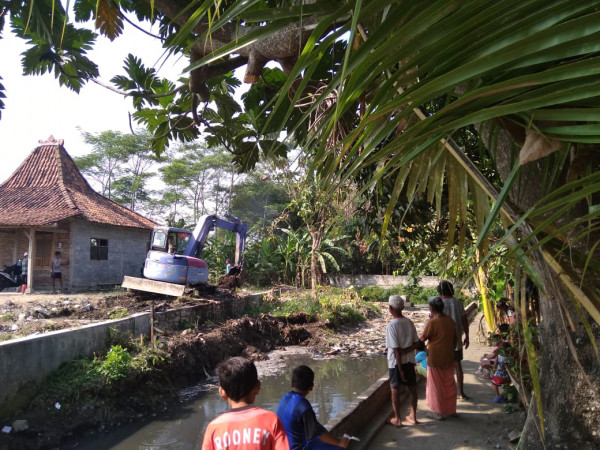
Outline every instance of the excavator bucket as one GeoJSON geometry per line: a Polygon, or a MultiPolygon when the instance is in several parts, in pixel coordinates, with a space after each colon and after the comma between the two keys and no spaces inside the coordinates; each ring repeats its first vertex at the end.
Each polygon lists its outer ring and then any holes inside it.
{"type": "Polygon", "coordinates": [[[128,289],[172,296],[179,297],[192,290],[184,285],[152,280],[150,279],[125,276],[121,286],[128,289]]]}
{"type": "Polygon", "coordinates": [[[218,287],[224,289],[233,289],[241,287],[242,281],[241,276],[242,278],[242,267],[238,266],[233,266],[230,270],[228,274],[222,276],[218,281],[218,287]]]}

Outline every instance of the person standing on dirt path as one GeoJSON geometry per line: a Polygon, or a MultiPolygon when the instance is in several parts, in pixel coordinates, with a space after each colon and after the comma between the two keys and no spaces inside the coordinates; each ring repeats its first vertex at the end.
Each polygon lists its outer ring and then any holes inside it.
{"type": "Polygon", "coordinates": [[[252,361],[242,357],[234,357],[226,360],[218,365],[216,371],[219,378],[219,393],[222,398],[227,401],[231,409],[210,422],[205,432],[203,439],[202,450],[208,450],[226,449],[233,450],[289,450],[289,445],[286,433],[281,420],[274,413],[255,406],[254,402],[261,388],[256,367],[252,361]]]}
{"type": "Polygon", "coordinates": [[[458,398],[462,400],[468,400],[469,398],[464,391],[464,375],[461,362],[463,359],[463,344],[466,350],[469,346],[469,326],[464,307],[461,302],[454,298],[454,289],[452,283],[447,280],[441,280],[437,286],[437,290],[444,304],[444,314],[450,316],[455,323],[456,331],[458,338],[455,349],[454,360],[458,398]],[[461,340],[464,332],[464,341],[461,340]]]}
{"type": "Polygon", "coordinates": [[[305,450],[309,449],[330,450],[348,447],[349,438],[336,438],[327,431],[317,420],[315,412],[306,397],[314,387],[314,371],[307,366],[301,364],[292,371],[291,390],[282,397],[277,409],[277,415],[282,422],[286,432],[290,446],[290,450],[305,450]]]}
{"type": "Polygon", "coordinates": [[[454,378],[454,350],[458,338],[453,319],[444,314],[445,306],[443,300],[439,297],[432,297],[429,301],[430,319],[427,323],[420,339],[428,342],[427,370],[426,403],[435,412],[427,416],[435,420],[443,420],[445,416],[456,416],[457,393],[454,378]]]}
{"type": "Polygon", "coordinates": [[[400,295],[393,295],[389,297],[389,311],[393,318],[386,326],[386,341],[389,378],[393,411],[394,415],[387,423],[397,427],[402,427],[402,420],[400,416],[399,391],[400,385],[407,385],[410,395],[411,413],[404,418],[408,423],[419,424],[416,415],[418,398],[416,373],[415,368],[415,350],[419,345],[420,341],[414,325],[411,320],[403,316],[404,301],[400,295]]]}
{"type": "Polygon", "coordinates": [[[226,275],[228,275],[231,269],[230,259],[226,259],[226,275]]]}
{"type": "Polygon", "coordinates": [[[52,257],[51,267],[52,289],[55,290],[55,282],[58,278],[60,286],[61,291],[63,287],[61,267],[61,253],[57,250],[53,259],[52,257]]]}

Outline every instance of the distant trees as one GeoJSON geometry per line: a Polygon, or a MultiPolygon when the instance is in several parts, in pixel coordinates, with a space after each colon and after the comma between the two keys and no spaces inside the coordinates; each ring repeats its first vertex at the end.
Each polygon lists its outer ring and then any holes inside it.
{"type": "Polygon", "coordinates": [[[150,148],[150,135],[146,131],[135,135],[112,131],[105,131],[95,134],[83,131],[82,135],[85,143],[92,146],[92,151],[87,155],[73,158],[80,171],[99,189],[101,194],[126,206],[132,210],[136,210],[139,202],[147,201],[149,197],[147,186],[149,180],[152,176],[151,168],[163,159],[157,156],[150,148]]]}

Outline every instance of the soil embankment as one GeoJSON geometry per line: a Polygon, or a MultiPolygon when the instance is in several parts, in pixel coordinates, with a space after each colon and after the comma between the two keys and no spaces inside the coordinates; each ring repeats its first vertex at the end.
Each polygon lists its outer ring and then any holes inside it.
{"type": "Polygon", "coordinates": [[[227,301],[236,298],[227,291],[217,290],[213,292],[203,292],[200,298],[182,297],[178,299],[150,294],[126,292],[122,290],[104,292],[56,294],[17,295],[13,293],[0,292],[0,340],[7,340],[52,331],[83,326],[93,323],[127,316],[136,313],[150,310],[153,302],[155,311],[159,311],[169,308],[180,308],[194,305],[203,300],[227,301]]]}

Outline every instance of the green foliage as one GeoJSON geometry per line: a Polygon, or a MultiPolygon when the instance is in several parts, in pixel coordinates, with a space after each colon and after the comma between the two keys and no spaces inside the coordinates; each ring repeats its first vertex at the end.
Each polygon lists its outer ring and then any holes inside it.
{"type": "Polygon", "coordinates": [[[288,299],[281,302],[273,302],[266,306],[266,308],[270,309],[269,313],[275,316],[287,316],[301,312],[311,315],[319,316],[322,311],[322,306],[320,302],[316,302],[310,299],[311,296],[305,295],[299,298],[288,299]]]}
{"type": "Polygon", "coordinates": [[[438,295],[436,288],[423,288],[413,283],[408,285],[399,285],[388,289],[375,286],[369,286],[360,289],[359,294],[364,301],[377,302],[387,302],[391,295],[408,295],[408,300],[414,304],[427,304],[430,297],[438,295]]]}
{"type": "Polygon", "coordinates": [[[121,391],[120,384],[125,381],[135,379],[137,374],[154,370],[164,359],[164,355],[159,351],[153,350],[147,346],[142,337],[135,339],[125,334],[113,332],[110,339],[114,341],[121,341],[123,345],[112,345],[106,355],[69,361],[61,364],[55,371],[51,372],[41,387],[42,398],[49,396],[55,401],[62,403],[79,402],[83,399],[101,398],[105,399],[118,396],[121,391]]]}
{"type": "Polygon", "coordinates": [[[50,373],[41,389],[41,391],[61,400],[61,402],[66,402],[90,395],[100,390],[104,385],[105,381],[101,374],[97,369],[99,365],[99,360],[86,358],[62,363],[56,370],[50,373]]]}
{"type": "Polygon", "coordinates": [[[321,306],[321,318],[327,321],[332,328],[336,328],[345,325],[357,325],[365,320],[365,316],[361,310],[367,307],[354,299],[345,295],[328,295],[318,299],[321,306]]]}
{"type": "MultiPolygon", "coordinates": [[[[418,291],[413,292],[409,298],[409,300],[415,304],[428,304],[428,299],[434,296],[438,296],[437,290],[434,288],[423,288],[418,291]]],[[[457,295],[457,300],[461,301],[461,300],[457,295]]]]}
{"type": "Polygon", "coordinates": [[[419,285],[420,278],[411,276],[407,285],[402,285],[402,294],[408,295],[409,301],[416,303],[423,290],[419,285]]]}
{"type": "Polygon", "coordinates": [[[508,384],[503,386],[504,392],[504,396],[510,404],[511,403],[518,403],[519,401],[519,395],[518,391],[515,386],[512,385],[512,384],[508,384]]]}
{"type": "Polygon", "coordinates": [[[346,325],[355,325],[365,320],[366,316],[372,317],[379,314],[379,310],[375,308],[368,302],[362,300],[354,290],[319,287],[317,294],[317,301],[313,300],[308,292],[300,295],[282,300],[278,299],[264,302],[258,307],[253,308],[247,311],[248,314],[268,314],[285,317],[299,313],[305,313],[317,317],[321,320],[326,321],[333,328],[346,325]]]}
{"type": "Polygon", "coordinates": [[[237,217],[243,217],[248,224],[249,228],[256,227],[259,232],[257,234],[261,237],[265,237],[268,233],[267,228],[271,226],[272,222],[280,215],[290,201],[290,198],[284,185],[275,181],[270,178],[267,179],[259,173],[253,172],[244,181],[236,184],[233,188],[233,194],[230,206],[231,213],[237,217]]]}
{"type": "Polygon", "coordinates": [[[92,152],[86,155],[74,158],[75,163],[81,172],[99,189],[101,194],[133,210],[138,209],[147,202],[150,195],[146,187],[152,175],[150,171],[154,164],[161,161],[149,148],[150,135],[146,132],[139,132],[135,134],[128,134],[112,131],[104,131],[97,134],[82,132],[84,142],[94,147],[92,152]]]}
{"type": "Polygon", "coordinates": [[[128,309],[123,307],[124,308],[116,308],[112,310],[109,314],[109,318],[112,319],[116,319],[120,318],[125,317],[127,316],[129,312],[128,309]]]}
{"type": "Polygon", "coordinates": [[[154,350],[147,346],[141,346],[133,358],[133,360],[131,363],[131,369],[132,373],[138,373],[148,372],[156,369],[159,364],[166,359],[165,358],[161,350],[155,348],[154,350]]]}
{"type": "Polygon", "coordinates": [[[389,289],[385,289],[378,286],[368,286],[360,289],[359,292],[360,297],[365,301],[372,302],[386,302],[391,294],[389,289]]]}
{"type": "Polygon", "coordinates": [[[11,313],[7,313],[0,315],[0,321],[15,321],[16,319],[16,318],[15,314],[11,313]]]}
{"type": "Polygon", "coordinates": [[[104,378],[106,382],[111,383],[122,379],[128,376],[131,371],[131,365],[133,361],[133,357],[125,349],[119,345],[111,347],[104,360],[100,364],[97,369],[98,373],[104,378]]]}

